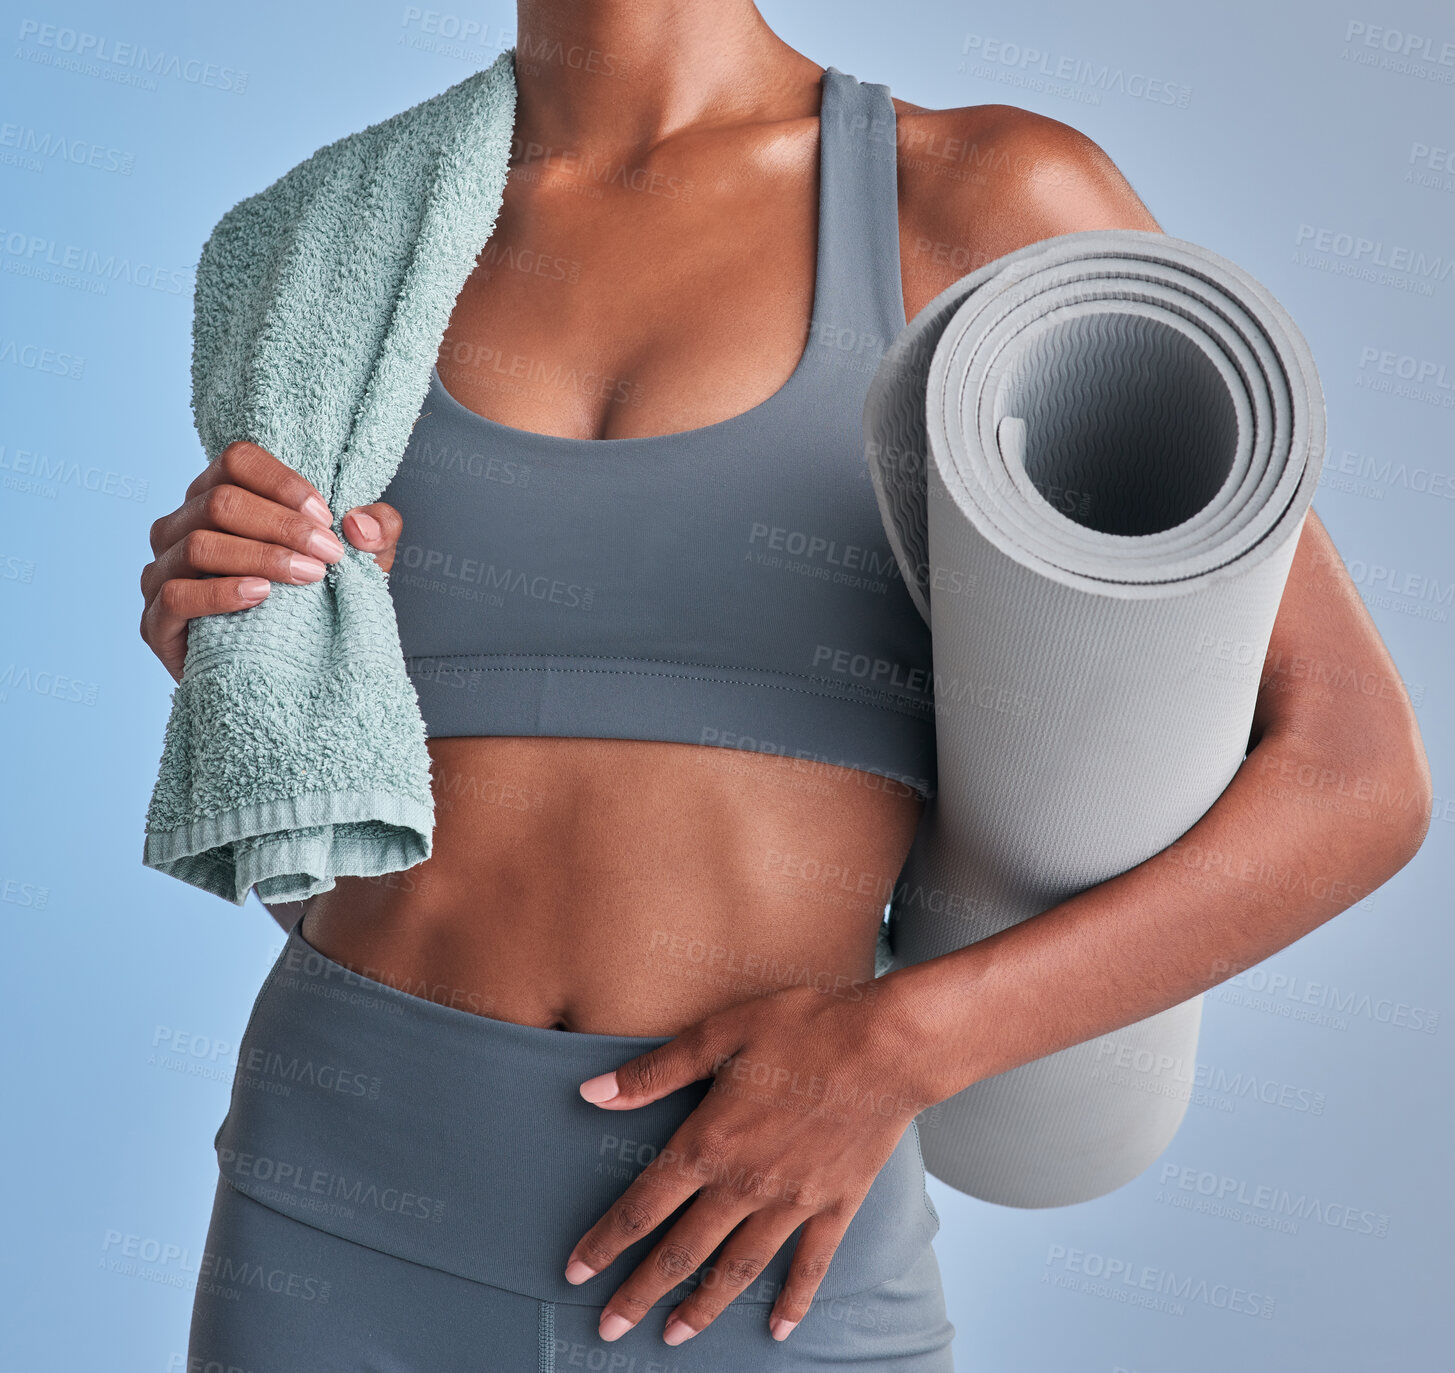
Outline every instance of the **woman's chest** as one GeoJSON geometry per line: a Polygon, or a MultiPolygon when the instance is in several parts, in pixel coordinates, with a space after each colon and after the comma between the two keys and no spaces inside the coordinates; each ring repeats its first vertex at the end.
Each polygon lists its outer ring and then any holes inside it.
{"type": "Polygon", "coordinates": [[[439,352],[438,370],[450,393],[479,414],[522,430],[580,439],[639,437],[683,432],[744,413],[777,391],[789,378],[808,345],[815,287],[816,179],[787,154],[770,174],[724,176],[693,158],[672,169],[513,170],[496,227],[459,295],[439,352]]]}

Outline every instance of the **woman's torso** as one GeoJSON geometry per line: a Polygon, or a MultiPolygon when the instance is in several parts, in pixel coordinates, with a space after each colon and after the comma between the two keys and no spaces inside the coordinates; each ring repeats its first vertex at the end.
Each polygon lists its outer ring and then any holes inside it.
{"type": "MultiPolygon", "coordinates": [[[[443,645],[534,647],[532,615],[576,616],[566,634],[653,637],[653,605],[672,605],[674,573],[662,546],[732,553],[743,563],[705,581],[693,563],[706,624],[763,640],[744,652],[782,655],[772,630],[813,604],[796,578],[833,578],[845,558],[816,562],[811,547],[887,549],[858,439],[863,395],[881,352],[908,316],[968,269],[906,198],[906,180],[940,190],[945,170],[907,157],[902,126],[896,196],[894,110],[882,88],[812,85],[801,116],[676,139],[646,166],[616,169],[586,149],[513,164],[495,234],[459,296],[424,410],[436,407],[481,449],[452,490],[451,464],[414,442],[384,498],[405,515],[391,584],[430,739],[436,812],[432,858],[405,873],[346,879],[311,901],[305,936],[339,962],[431,998],[505,1020],[592,1033],[671,1034],[719,1007],[777,986],[812,985],[861,996],[873,973],[876,935],[889,890],[909,851],[923,792],[923,715],[873,716],[860,767],[838,763],[820,741],[782,754],[727,697],[710,730],[654,733],[648,703],[627,726],[645,737],[559,737],[604,728],[581,719],[618,707],[633,689],[629,678],[551,718],[539,672],[492,696],[492,676],[458,654],[442,679],[429,656],[443,645]],[[624,586],[632,565],[617,542],[633,500],[642,502],[636,561],[658,559],[640,589],[661,589],[585,626],[579,588],[597,577],[624,586]],[[459,547],[474,516],[466,503],[483,492],[497,548],[474,548],[476,572],[464,576],[459,547]],[[523,724],[473,734],[460,686],[482,701],[509,700],[523,724]],[[820,434],[832,457],[804,486],[798,434],[820,434]],[[805,518],[799,498],[824,484],[824,513],[805,518]],[[717,477],[693,467],[695,444],[713,459],[717,477]],[[700,530],[681,537],[684,511],[702,511],[700,530]],[[490,567],[494,589],[484,587],[477,568],[490,567]]],[[[928,662],[925,633],[900,583],[874,595],[879,656],[897,659],[891,677],[928,662]]],[[[841,631],[812,646],[831,673],[841,631]]],[[[833,729],[812,711],[782,730],[833,729]]]]}

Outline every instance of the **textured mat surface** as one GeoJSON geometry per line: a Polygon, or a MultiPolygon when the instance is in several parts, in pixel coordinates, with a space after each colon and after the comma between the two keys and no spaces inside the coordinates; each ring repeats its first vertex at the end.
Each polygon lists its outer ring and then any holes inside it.
{"type": "MultiPolygon", "coordinates": [[[[890,908],[894,965],[918,963],[997,932],[1144,861],[1173,843],[1212,805],[1243,761],[1267,641],[1324,456],[1325,402],[1309,347],[1282,305],[1243,269],[1200,245],[1156,233],[1114,229],[1057,236],[1000,258],[955,283],[914,317],[885,356],[865,402],[867,459],[889,539],[914,599],[933,629],[938,781],[890,908]]],[[[1201,996],[1120,1031],[980,1082],[947,1101],[920,1133],[927,1170],[953,1187],[990,1202],[1027,1207],[1069,1204],[1103,1195],[1139,1174],[1171,1141],[1194,1090],[1201,996]]]]}

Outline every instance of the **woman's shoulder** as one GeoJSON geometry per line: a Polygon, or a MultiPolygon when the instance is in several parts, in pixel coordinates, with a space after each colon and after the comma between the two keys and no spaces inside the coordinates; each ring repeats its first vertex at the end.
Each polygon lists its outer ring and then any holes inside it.
{"type": "Polygon", "coordinates": [[[1056,119],[1008,104],[988,104],[936,110],[896,99],[900,217],[907,279],[923,281],[923,303],[969,272],[1017,248],[1059,234],[1099,228],[1132,228],[1156,231],[1160,228],[1108,153],[1083,132],[1056,119]]]}

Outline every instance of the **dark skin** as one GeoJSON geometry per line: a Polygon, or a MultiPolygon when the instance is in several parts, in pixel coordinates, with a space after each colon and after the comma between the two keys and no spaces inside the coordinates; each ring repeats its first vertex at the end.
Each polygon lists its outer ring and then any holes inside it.
{"type": "MultiPolygon", "coordinates": [[[[345,878],[306,905],[272,908],[331,958],[382,981],[425,980],[436,999],[505,1020],[577,1031],[675,1037],[582,1089],[606,1110],[630,1109],[708,1076],[715,1086],[655,1159],[563,1259],[573,1280],[591,1281],[643,1232],[662,1231],[636,1270],[601,1277],[602,1338],[616,1338],[684,1276],[712,1261],[704,1282],[669,1317],[663,1337],[675,1344],[704,1328],[797,1232],[792,1272],[769,1317],[780,1339],[804,1316],[851,1216],[916,1112],[982,1078],[1133,1022],[1187,999],[1305,935],[1403,867],[1424,837],[1431,784],[1415,718],[1404,692],[1330,686],[1290,665],[1314,661],[1353,683],[1400,679],[1320,520],[1308,516],[1275,625],[1247,760],[1225,793],[1178,847],[994,938],[869,984],[882,905],[908,851],[922,803],[906,788],[860,772],[726,749],[647,741],[540,738],[431,739],[437,814],[433,857],[384,879],[345,878]],[[867,1083],[885,1109],[807,1113],[793,1090],[742,1089],[755,1064],[860,1094],[867,1083]],[[1311,770],[1366,778],[1384,800],[1359,810],[1314,804],[1298,779],[1311,770]],[[1247,881],[1250,861],[1320,874],[1319,897],[1247,881]],[[812,971],[811,985],[774,990],[752,971],[770,961],[812,971]],[[718,949],[737,973],[698,977],[683,939],[718,949]],[[715,1180],[723,1173],[784,1182],[755,1192],[715,1180]]],[[[517,148],[492,244],[461,293],[438,355],[442,381],[463,404],[513,427],[588,439],[669,433],[716,422],[756,405],[783,385],[803,350],[813,293],[820,67],[781,43],[748,3],[521,4],[521,33],[631,57],[624,79],[518,53],[517,148]],[[593,370],[617,382],[607,393],[520,388],[487,354],[593,370]],[[597,198],[580,169],[587,156],[659,174],[649,191],[606,184],[597,198]],[[504,249],[567,266],[560,274],[505,265],[504,249]]],[[[1079,229],[1160,228],[1103,150],[1069,126],[1004,104],[931,111],[897,100],[900,272],[908,316],[973,268],[1031,242],[1079,229]]],[[[289,554],[311,552],[310,485],[261,449],[239,442],[192,482],[181,507],[154,524],[141,633],[178,678],[191,616],[238,609],[244,575],[290,581],[289,554]]],[[[379,502],[345,515],[344,533],[388,570],[402,527],[398,512],[379,502]]]]}

